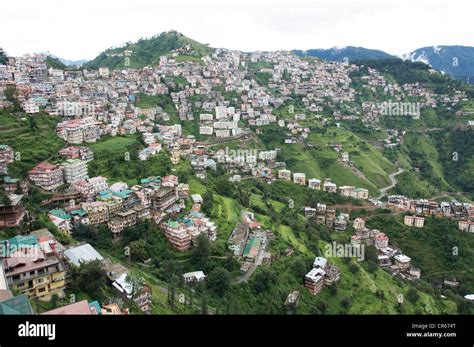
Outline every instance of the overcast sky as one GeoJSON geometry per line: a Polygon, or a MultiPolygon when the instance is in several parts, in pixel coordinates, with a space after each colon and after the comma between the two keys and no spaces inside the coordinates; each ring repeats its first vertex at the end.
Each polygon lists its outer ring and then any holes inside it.
{"type": "Polygon", "coordinates": [[[208,43],[213,47],[222,47],[247,51],[258,50],[299,49],[341,47],[349,45],[380,49],[392,54],[402,54],[424,46],[456,44],[474,46],[474,28],[472,21],[474,14],[474,1],[470,0],[362,0],[358,1],[346,0],[285,0],[194,1],[142,0],[15,0],[1,2],[0,45],[10,55],[47,51],[62,58],[73,60],[80,59],[91,59],[109,47],[174,29],[202,43],[208,43]]]}

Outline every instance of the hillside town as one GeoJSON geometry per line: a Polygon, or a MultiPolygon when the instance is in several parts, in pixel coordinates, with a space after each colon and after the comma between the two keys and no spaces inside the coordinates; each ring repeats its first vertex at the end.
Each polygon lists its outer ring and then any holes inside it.
{"type": "MultiPolygon", "coordinates": [[[[304,187],[306,192],[315,191],[402,214],[405,227],[424,228],[426,217],[457,219],[459,231],[474,232],[474,205],[452,199],[448,201],[413,199],[400,195],[390,195],[382,201],[375,197],[378,191],[346,184],[337,185],[337,177],[315,177],[293,170],[281,157],[282,147],[297,143],[310,146],[311,129],[306,122],[310,116],[324,126],[330,123],[361,120],[365,128],[376,129],[385,109],[374,103],[363,103],[359,108],[354,106],[358,93],[350,83],[362,68],[354,64],[302,59],[286,51],[245,53],[223,49],[218,49],[197,61],[181,60],[178,50],[162,56],[156,66],[120,69],[60,69],[48,66],[46,53],[9,57],[6,65],[0,65],[0,110],[14,106],[7,93],[13,89],[22,112],[32,118],[41,115],[56,116],[55,132],[65,145],[50,159],[35,163],[23,178],[9,176],[9,166],[15,164],[18,149],[0,143],[0,170],[6,198],[0,205],[0,228],[14,228],[31,222],[33,211],[29,211],[24,202],[31,188],[38,189],[48,197],[40,203],[47,211],[47,221],[63,234],[72,237],[84,226],[106,229],[114,243],[121,242],[123,231],[148,221],[161,231],[176,252],[193,251],[202,236],[213,244],[221,237],[218,222],[202,208],[208,202],[175,174],[134,177],[134,184],[88,173],[97,159],[92,146],[106,139],[135,136],[143,146],[137,152],[138,161],[145,162],[163,154],[169,157],[173,167],[189,163],[195,177],[205,182],[209,173],[223,168],[229,186],[252,179],[270,184],[280,181],[304,187]],[[251,142],[266,127],[273,125],[286,133],[284,142],[266,150],[230,149],[226,144],[251,142]],[[296,107],[285,104],[294,94],[301,98],[301,104],[296,107]],[[338,105],[330,117],[322,115],[324,108],[338,105]]],[[[53,295],[63,298],[68,276],[84,262],[98,261],[107,275],[107,282],[122,300],[135,302],[143,313],[151,313],[152,287],[142,278],[138,287],[131,282],[127,267],[99,254],[88,242],[63,246],[48,229],[39,229],[2,241],[1,291],[0,312],[19,308],[11,302],[18,300],[25,301],[23,314],[33,313],[27,299],[50,301],[53,295]]],[[[421,272],[399,248],[389,244],[389,238],[383,231],[366,228],[364,218],[350,219],[350,215],[321,202],[297,212],[309,220],[343,234],[351,225],[355,232],[349,237],[352,247],[373,246],[377,249],[378,265],[392,275],[411,280],[420,279],[421,272]]],[[[239,263],[242,281],[247,281],[259,266],[270,264],[276,255],[270,249],[275,230],[265,229],[256,214],[248,210],[242,212],[226,242],[228,251],[239,263]]],[[[456,91],[451,95],[436,94],[420,84],[398,84],[387,81],[377,70],[368,68],[368,74],[361,77],[363,90],[381,91],[393,99],[420,103],[423,108],[452,107],[467,97],[464,92],[456,91]]],[[[300,280],[313,296],[342,279],[339,268],[324,257],[316,257],[312,269],[300,280]]],[[[130,311],[122,304],[82,300],[44,313],[49,314],[126,314],[130,311]]],[[[336,161],[357,169],[343,146],[335,142],[326,145],[337,153],[336,161]]],[[[207,276],[201,269],[182,274],[186,284],[205,281],[207,276]]],[[[391,130],[384,146],[393,147],[402,142],[404,133],[391,130]]]]}

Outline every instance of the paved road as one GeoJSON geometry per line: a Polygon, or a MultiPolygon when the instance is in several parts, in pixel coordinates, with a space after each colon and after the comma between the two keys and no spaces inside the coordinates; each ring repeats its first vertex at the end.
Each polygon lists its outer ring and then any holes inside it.
{"type": "Polygon", "coordinates": [[[401,168],[398,168],[400,169],[396,172],[389,175],[389,180],[390,178],[391,183],[389,186],[379,189],[381,195],[376,198],[378,200],[379,200],[384,196],[385,196],[387,191],[392,188],[397,184],[396,176],[404,172],[405,170],[401,168]]]}

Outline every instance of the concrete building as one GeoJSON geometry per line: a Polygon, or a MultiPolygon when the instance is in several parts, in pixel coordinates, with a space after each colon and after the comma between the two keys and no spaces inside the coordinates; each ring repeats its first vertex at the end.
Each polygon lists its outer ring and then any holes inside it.
{"type": "Polygon", "coordinates": [[[88,170],[86,162],[79,159],[69,159],[63,163],[64,171],[64,178],[67,183],[72,183],[78,180],[83,179],[88,179],[88,170]]]}

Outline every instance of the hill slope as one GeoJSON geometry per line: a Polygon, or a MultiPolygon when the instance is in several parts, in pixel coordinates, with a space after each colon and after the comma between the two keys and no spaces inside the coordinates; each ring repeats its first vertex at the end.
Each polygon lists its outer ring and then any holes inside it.
{"type": "Polygon", "coordinates": [[[295,54],[301,57],[314,57],[326,60],[342,62],[346,57],[350,61],[354,60],[371,59],[384,59],[393,58],[393,56],[385,52],[379,50],[369,49],[361,47],[348,46],[343,48],[317,49],[312,49],[304,51],[302,50],[292,50],[295,54]]]}
{"type": "Polygon", "coordinates": [[[85,65],[85,67],[95,69],[100,67],[121,68],[127,66],[125,57],[129,56],[129,66],[134,68],[157,64],[159,63],[160,56],[167,55],[173,51],[178,50],[185,55],[195,57],[201,57],[212,52],[212,49],[205,45],[191,39],[175,31],[164,32],[151,38],[141,39],[134,43],[129,42],[118,48],[110,48],[106,50],[85,65]]]}

